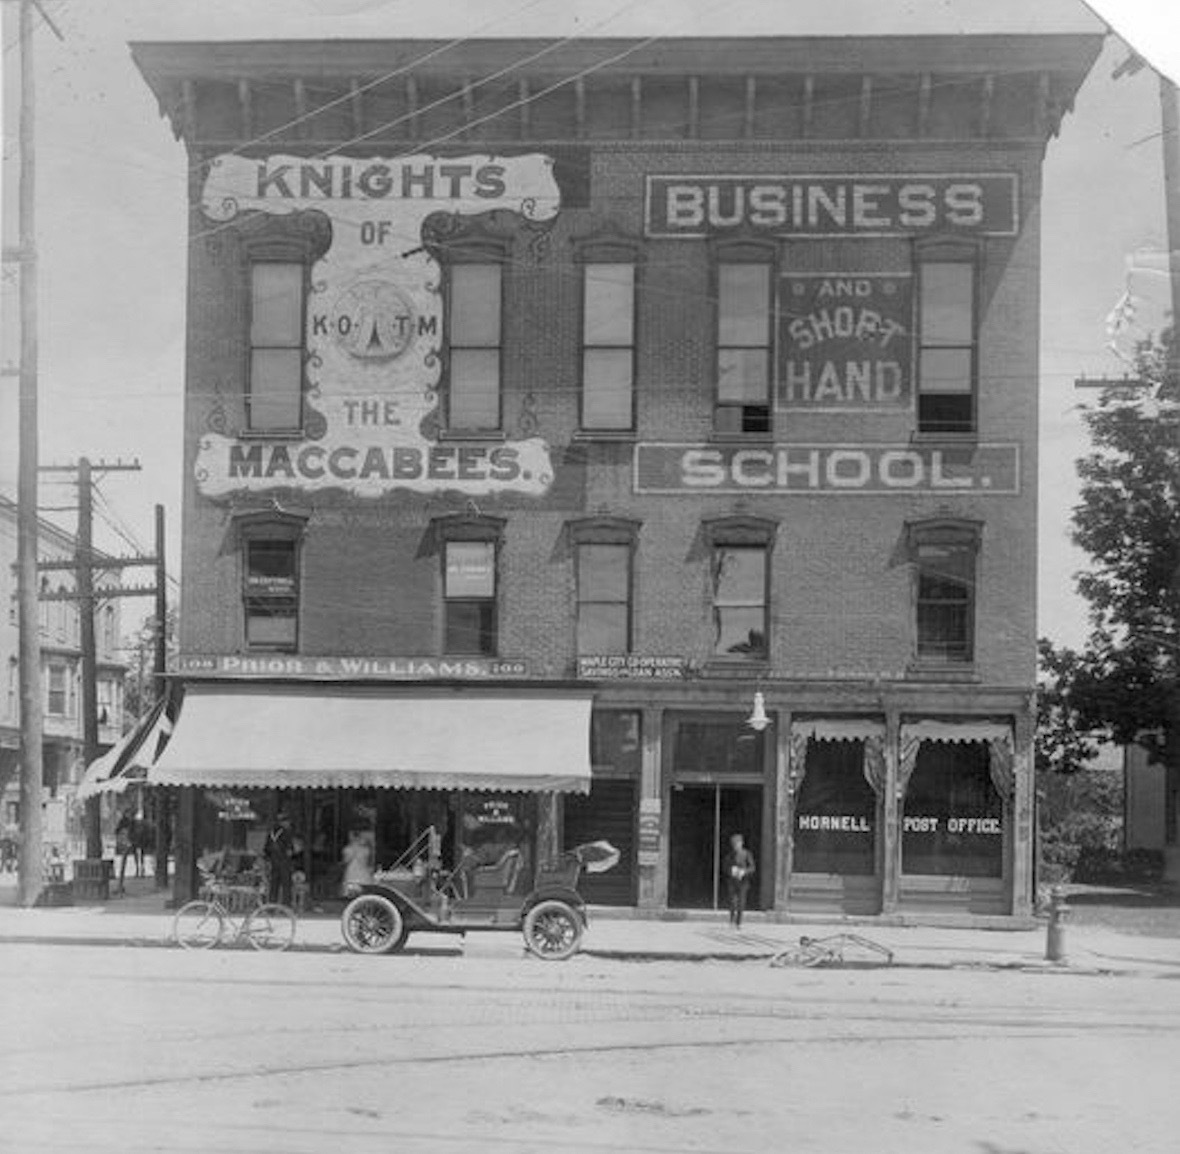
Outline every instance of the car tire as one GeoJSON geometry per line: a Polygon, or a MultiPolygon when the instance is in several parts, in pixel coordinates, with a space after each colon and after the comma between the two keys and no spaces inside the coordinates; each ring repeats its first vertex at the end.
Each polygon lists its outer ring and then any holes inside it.
{"type": "Polygon", "coordinates": [[[348,903],[342,914],[342,931],[345,942],[352,951],[365,954],[386,954],[395,952],[401,949],[408,935],[408,931],[402,912],[392,900],[380,894],[367,893],[358,896],[348,903]]]}
{"type": "Polygon", "coordinates": [[[536,956],[545,960],[564,960],[576,953],[580,945],[584,928],[583,920],[579,912],[567,902],[555,899],[542,900],[529,909],[523,922],[523,933],[527,949],[536,956]]]}

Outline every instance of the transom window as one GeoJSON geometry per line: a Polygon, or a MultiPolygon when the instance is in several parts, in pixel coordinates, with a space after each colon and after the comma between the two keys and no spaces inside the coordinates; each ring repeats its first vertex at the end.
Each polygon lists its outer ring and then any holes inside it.
{"type": "Polygon", "coordinates": [[[446,654],[493,656],[497,650],[496,576],[496,543],[492,541],[445,541],[444,546],[444,646],[446,654]]]}
{"type": "Polygon", "coordinates": [[[629,262],[593,262],[582,265],[583,307],[582,401],[581,425],[588,430],[627,430],[633,427],[634,354],[635,265],[629,262]]]}
{"type": "Polygon", "coordinates": [[[302,371],[304,336],[305,268],[302,262],[256,261],[251,266],[250,366],[247,399],[247,426],[252,431],[287,431],[299,429],[302,423],[302,371]]]}
{"type": "Polygon", "coordinates": [[[772,361],[772,268],[769,262],[723,262],[717,264],[717,386],[715,429],[722,433],[765,433],[771,430],[770,384],[772,361]]]}
{"type": "Polygon", "coordinates": [[[449,268],[449,377],[448,426],[452,431],[467,432],[499,430],[501,419],[502,269],[499,262],[457,262],[449,268]]]}
{"type": "Polygon", "coordinates": [[[973,250],[932,248],[919,252],[919,380],[918,417],[919,431],[930,433],[970,433],[976,429],[977,335],[976,268],[973,250]]]}

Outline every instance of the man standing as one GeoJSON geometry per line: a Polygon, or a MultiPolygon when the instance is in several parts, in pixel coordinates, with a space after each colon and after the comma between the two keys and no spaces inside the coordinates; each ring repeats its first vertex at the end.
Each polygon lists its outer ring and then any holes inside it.
{"type": "Polygon", "coordinates": [[[753,855],[744,845],[743,835],[739,832],[730,835],[730,850],[725,859],[723,869],[728,890],[730,923],[737,928],[741,927],[749,887],[756,868],[753,855]]]}
{"type": "Polygon", "coordinates": [[[280,811],[267,837],[264,849],[264,855],[268,865],[268,901],[290,905],[292,899],[294,843],[288,813],[280,811]]]}

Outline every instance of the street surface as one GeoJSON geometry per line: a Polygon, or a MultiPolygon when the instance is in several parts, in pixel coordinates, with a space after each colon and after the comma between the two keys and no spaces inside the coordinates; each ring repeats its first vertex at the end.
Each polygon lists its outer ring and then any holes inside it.
{"type": "Polygon", "coordinates": [[[562,964],[517,957],[502,935],[470,940],[462,956],[446,943],[393,957],[364,957],[326,951],[263,955],[241,950],[189,953],[173,948],[8,943],[1,948],[0,1149],[25,1154],[43,1151],[304,1152],[480,1151],[738,1154],[743,1151],[905,1154],[1170,1154],[1180,1148],[1180,981],[1158,976],[1111,976],[962,969],[799,970],[770,968],[763,962],[629,962],[581,956],[562,964]]]}

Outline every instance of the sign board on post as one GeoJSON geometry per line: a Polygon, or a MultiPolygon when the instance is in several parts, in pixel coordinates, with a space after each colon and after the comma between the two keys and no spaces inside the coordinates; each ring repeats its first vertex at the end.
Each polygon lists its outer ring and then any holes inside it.
{"type": "Polygon", "coordinates": [[[641,798],[640,803],[638,821],[637,858],[639,866],[654,866],[658,864],[661,838],[661,803],[659,798],[641,798]]]}

